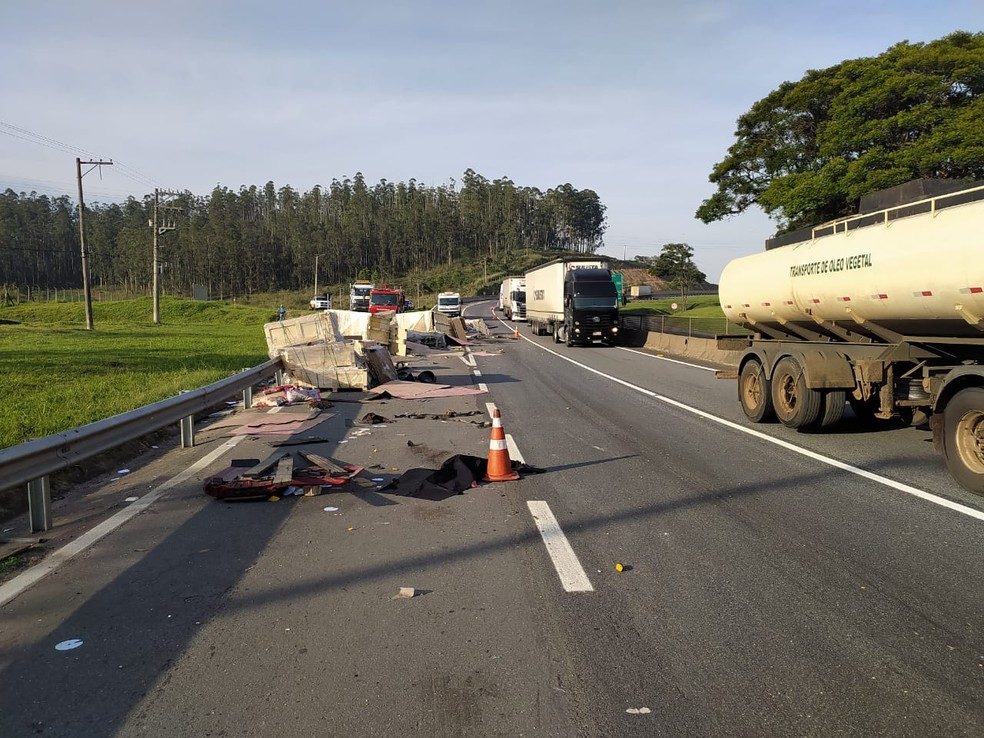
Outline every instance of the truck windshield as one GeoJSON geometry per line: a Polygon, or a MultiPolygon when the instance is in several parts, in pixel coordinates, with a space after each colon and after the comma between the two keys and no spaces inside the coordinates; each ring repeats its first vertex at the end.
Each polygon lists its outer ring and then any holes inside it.
{"type": "Polygon", "coordinates": [[[456,297],[439,297],[439,304],[446,306],[457,306],[460,302],[460,298],[456,297]]]}
{"type": "Polygon", "coordinates": [[[574,307],[579,309],[590,308],[617,308],[617,296],[613,282],[608,281],[574,283],[574,307]]]}
{"type": "Polygon", "coordinates": [[[515,302],[526,302],[526,295],[525,291],[514,291],[511,296],[511,299],[515,302]]]}
{"type": "Polygon", "coordinates": [[[393,306],[397,305],[397,294],[375,293],[371,295],[371,304],[376,305],[382,305],[393,306]]]}
{"type": "Polygon", "coordinates": [[[372,289],[368,287],[353,287],[352,292],[355,296],[360,297],[365,297],[369,295],[372,289]]]}

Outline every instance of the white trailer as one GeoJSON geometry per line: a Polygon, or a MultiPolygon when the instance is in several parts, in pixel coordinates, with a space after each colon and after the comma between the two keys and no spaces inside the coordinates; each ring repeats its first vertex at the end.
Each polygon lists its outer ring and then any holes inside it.
{"type": "MultiPolygon", "coordinates": [[[[881,197],[895,196],[897,204],[808,229],[801,239],[784,245],[768,244],[765,252],[736,259],[726,266],[720,279],[719,298],[726,317],[754,332],[750,338],[720,338],[719,348],[744,349],[737,372],[739,402],[752,423],[776,418],[789,428],[822,430],[840,421],[848,403],[858,417],[930,421],[935,447],[943,453],[952,476],[966,489],[984,495],[984,258],[984,186],[969,187],[964,184],[953,192],[904,200],[905,185],[881,197]]],[[[924,191],[927,186],[910,183],[909,188],[924,191]]]]}

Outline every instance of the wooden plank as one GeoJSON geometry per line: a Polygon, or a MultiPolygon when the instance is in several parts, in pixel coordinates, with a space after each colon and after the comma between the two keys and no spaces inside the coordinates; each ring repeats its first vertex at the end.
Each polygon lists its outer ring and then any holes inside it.
{"type": "Polygon", "coordinates": [[[273,479],[273,484],[290,484],[293,476],[293,456],[288,454],[284,456],[278,461],[276,470],[273,479]]]}
{"type": "Polygon", "coordinates": [[[303,457],[320,468],[338,474],[345,474],[349,472],[346,469],[337,464],[326,457],[315,453],[300,452],[303,457]]]}
{"type": "Polygon", "coordinates": [[[285,456],[289,453],[284,451],[280,451],[272,454],[251,468],[239,475],[240,477],[249,478],[257,478],[262,476],[266,476],[266,472],[279,462],[285,456]]]}

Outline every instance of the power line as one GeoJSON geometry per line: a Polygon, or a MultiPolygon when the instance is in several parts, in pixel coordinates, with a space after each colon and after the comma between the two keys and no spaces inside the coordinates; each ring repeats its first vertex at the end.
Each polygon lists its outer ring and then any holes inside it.
{"type": "MultiPolygon", "coordinates": [[[[58,151],[78,155],[99,159],[102,157],[92,152],[9,123],[0,120],[0,132],[11,137],[58,151]]],[[[157,181],[133,168],[116,160],[112,160],[122,175],[133,181],[148,187],[156,188],[161,185],[157,181]]]]}

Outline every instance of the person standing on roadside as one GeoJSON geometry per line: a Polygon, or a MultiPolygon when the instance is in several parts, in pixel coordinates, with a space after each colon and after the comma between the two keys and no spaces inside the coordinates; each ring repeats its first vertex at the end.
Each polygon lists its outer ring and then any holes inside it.
{"type": "Polygon", "coordinates": [[[283,321],[286,315],[286,311],[285,307],[282,303],[278,310],[278,317],[279,321],[283,321]]]}

